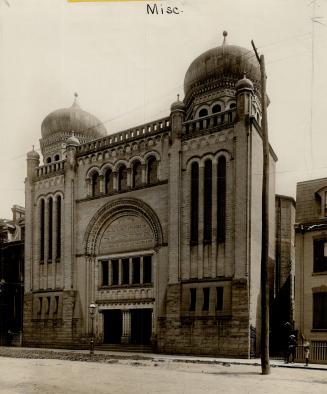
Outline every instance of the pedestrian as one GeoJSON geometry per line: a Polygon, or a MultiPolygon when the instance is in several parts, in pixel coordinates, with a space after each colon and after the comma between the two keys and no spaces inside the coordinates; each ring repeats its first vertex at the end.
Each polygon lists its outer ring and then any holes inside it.
{"type": "Polygon", "coordinates": [[[294,363],[296,354],[296,338],[294,334],[292,334],[289,336],[288,345],[288,352],[287,363],[292,362],[290,363],[294,363]]]}
{"type": "Polygon", "coordinates": [[[310,345],[309,341],[306,340],[303,345],[304,350],[305,364],[307,367],[309,364],[309,359],[310,349],[310,345]]]}

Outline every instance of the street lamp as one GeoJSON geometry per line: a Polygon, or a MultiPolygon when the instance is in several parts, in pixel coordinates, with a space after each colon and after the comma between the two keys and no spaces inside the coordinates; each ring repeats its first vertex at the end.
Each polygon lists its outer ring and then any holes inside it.
{"type": "Polygon", "coordinates": [[[94,353],[94,337],[93,324],[95,313],[96,305],[93,303],[92,302],[89,306],[89,310],[91,321],[91,330],[90,347],[90,355],[93,355],[94,353]]]}

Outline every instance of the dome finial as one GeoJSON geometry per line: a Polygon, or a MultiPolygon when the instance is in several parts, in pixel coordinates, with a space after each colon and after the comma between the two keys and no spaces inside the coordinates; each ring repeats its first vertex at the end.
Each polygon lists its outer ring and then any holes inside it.
{"type": "Polygon", "coordinates": [[[228,34],[228,33],[225,29],[223,32],[223,37],[224,37],[223,41],[223,45],[227,44],[227,39],[226,38],[228,34]]]}
{"type": "Polygon", "coordinates": [[[180,96],[181,95],[177,94],[177,101],[180,101],[180,96]]]}
{"type": "Polygon", "coordinates": [[[74,101],[72,106],[74,107],[78,107],[78,101],[77,103],[78,93],[76,92],[74,92],[74,101]]]}

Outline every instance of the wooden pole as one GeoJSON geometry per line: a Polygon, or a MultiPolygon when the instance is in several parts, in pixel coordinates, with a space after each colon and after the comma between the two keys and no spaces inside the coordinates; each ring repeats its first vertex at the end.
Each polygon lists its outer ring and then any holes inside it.
{"type": "Polygon", "coordinates": [[[268,273],[269,251],[269,150],[268,133],[267,110],[266,79],[265,64],[264,55],[259,56],[253,41],[251,42],[260,65],[261,75],[261,101],[262,113],[261,128],[263,144],[263,168],[262,191],[262,233],[261,256],[261,362],[262,374],[266,375],[270,373],[269,348],[269,290],[268,273]]]}

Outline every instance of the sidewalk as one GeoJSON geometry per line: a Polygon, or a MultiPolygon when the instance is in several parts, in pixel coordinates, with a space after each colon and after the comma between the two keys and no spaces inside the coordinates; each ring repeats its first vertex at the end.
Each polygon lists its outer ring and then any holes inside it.
{"type": "MultiPolygon", "coordinates": [[[[94,350],[94,361],[99,361],[109,359],[124,359],[139,360],[143,359],[155,362],[161,362],[166,361],[205,364],[240,365],[260,366],[261,362],[259,358],[249,359],[224,358],[201,356],[177,355],[154,353],[121,352],[117,351],[114,351],[94,350]]],[[[78,355],[82,356],[86,361],[90,361],[89,354],[89,350],[76,350],[62,349],[40,348],[8,347],[0,346],[0,356],[23,358],[46,358],[47,354],[54,358],[62,356],[69,357],[70,353],[75,359],[78,355]]],[[[327,370],[327,364],[310,364],[307,368],[304,363],[286,363],[281,360],[270,360],[271,367],[292,368],[318,370],[327,370]]]]}

